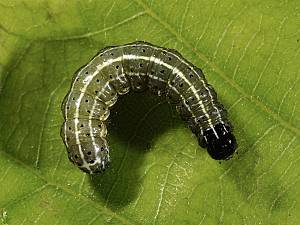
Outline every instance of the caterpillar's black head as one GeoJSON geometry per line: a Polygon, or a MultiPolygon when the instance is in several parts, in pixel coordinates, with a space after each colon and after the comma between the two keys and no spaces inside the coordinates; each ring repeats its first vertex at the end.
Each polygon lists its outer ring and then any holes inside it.
{"type": "Polygon", "coordinates": [[[230,127],[225,125],[226,124],[219,123],[216,125],[211,129],[207,130],[203,133],[204,139],[205,144],[208,152],[213,159],[220,160],[225,160],[230,158],[235,151],[237,147],[237,143],[235,138],[231,131],[230,127]]]}

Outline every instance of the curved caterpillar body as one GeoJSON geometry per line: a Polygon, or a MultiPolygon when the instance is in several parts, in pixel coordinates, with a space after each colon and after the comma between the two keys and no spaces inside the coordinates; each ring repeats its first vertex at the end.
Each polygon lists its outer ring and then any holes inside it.
{"type": "Polygon", "coordinates": [[[200,146],[206,147],[211,157],[218,160],[223,159],[229,159],[235,151],[237,144],[225,111],[223,107],[217,100],[217,96],[214,90],[207,82],[201,70],[183,58],[176,50],[159,47],[146,42],[139,41],[120,46],[108,47],[102,50],[86,65],[81,68],[75,73],[71,87],[62,104],[62,111],[64,115],[65,121],[61,129],[61,135],[68,150],[68,158],[83,171],[89,173],[95,173],[103,171],[110,162],[108,145],[106,139],[107,131],[105,122],[109,115],[110,109],[116,102],[119,95],[127,94],[130,90],[137,91],[149,91],[160,96],[165,96],[170,104],[176,104],[176,108],[183,120],[187,122],[192,131],[197,137],[200,146]]]}

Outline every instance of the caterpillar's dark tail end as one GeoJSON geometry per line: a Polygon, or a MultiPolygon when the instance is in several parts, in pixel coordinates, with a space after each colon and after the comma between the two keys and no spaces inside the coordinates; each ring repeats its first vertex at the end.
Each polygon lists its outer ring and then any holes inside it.
{"type": "Polygon", "coordinates": [[[225,124],[219,123],[212,128],[204,132],[203,137],[204,135],[204,140],[207,147],[207,150],[209,154],[213,159],[220,160],[226,160],[231,158],[237,147],[237,143],[235,138],[231,131],[230,127],[226,126],[225,124]]]}

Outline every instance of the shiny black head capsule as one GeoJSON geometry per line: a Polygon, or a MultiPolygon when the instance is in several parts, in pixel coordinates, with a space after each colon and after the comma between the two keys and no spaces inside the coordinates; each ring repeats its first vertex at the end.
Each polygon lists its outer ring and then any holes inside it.
{"type": "Polygon", "coordinates": [[[212,128],[213,129],[206,130],[203,134],[205,144],[208,152],[213,159],[220,160],[225,160],[231,158],[232,155],[235,151],[237,147],[237,143],[235,138],[231,131],[230,127],[226,126],[225,124],[219,123],[212,128]]]}

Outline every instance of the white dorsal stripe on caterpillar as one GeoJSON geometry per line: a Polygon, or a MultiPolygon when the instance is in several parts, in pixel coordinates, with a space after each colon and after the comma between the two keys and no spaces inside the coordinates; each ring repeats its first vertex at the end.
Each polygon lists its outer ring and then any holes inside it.
{"type": "Polygon", "coordinates": [[[109,108],[115,104],[119,95],[128,93],[131,89],[135,91],[144,91],[148,90],[160,96],[166,96],[169,102],[175,104],[178,111],[183,119],[187,121],[193,133],[195,133],[201,146],[206,148],[213,159],[229,159],[237,147],[224,107],[217,100],[217,95],[207,82],[202,71],[183,58],[177,51],[156,46],[146,42],[141,41],[119,46],[105,48],[75,74],[71,88],[64,100],[62,105],[65,121],[60,133],[68,150],[69,159],[84,171],[89,173],[102,172],[110,162],[109,151],[106,139],[106,128],[104,123],[109,115],[109,108]]]}

